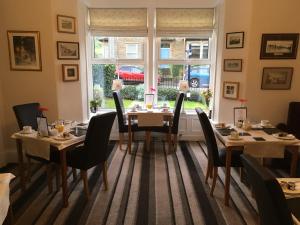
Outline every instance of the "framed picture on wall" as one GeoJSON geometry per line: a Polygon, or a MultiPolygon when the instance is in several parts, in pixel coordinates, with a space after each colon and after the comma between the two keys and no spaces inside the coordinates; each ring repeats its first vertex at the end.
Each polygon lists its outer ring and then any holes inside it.
{"type": "Polygon", "coordinates": [[[262,79],[261,89],[266,90],[287,90],[291,88],[291,84],[293,72],[293,68],[291,67],[265,67],[267,68],[263,68],[263,72],[262,79]]]}
{"type": "Polygon", "coordinates": [[[224,71],[227,72],[241,72],[242,70],[242,59],[224,59],[224,71]]]}
{"type": "Polygon", "coordinates": [[[244,47],[244,32],[232,32],[230,33],[226,33],[226,47],[227,49],[242,48],[244,47]]]}
{"type": "Polygon", "coordinates": [[[77,42],[67,42],[57,41],[57,57],[58,59],[71,60],[75,60],[80,58],[79,51],[79,43],[77,42]]]}
{"type": "Polygon", "coordinates": [[[72,81],[78,81],[79,79],[79,69],[77,64],[64,64],[62,65],[63,81],[67,82],[72,81]]]}
{"type": "Polygon", "coordinates": [[[297,33],[285,33],[283,34],[263,34],[262,37],[261,46],[260,59],[296,59],[297,54],[297,50],[299,39],[299,34],[297,33]]]}
{"type": "Polygon", "coordinates": [[[40,33],[37,31],[7,31],[8,44],[10,63],[10,70],[31,71],[41,71],[42,69],[41,53],[40,40],[40,33]]]}
{"type": "Polygon", "coordinates": [[[62,15],[57,15],[57,31],[63,33],[76,33],[76,18],[74,17],[62,15]]]}
{"type": "Polygon", "coordinates": [[[239,82],[224,81],[223,86],[223,97],[229,99],[238,99],[239,91],[239,82]]]}

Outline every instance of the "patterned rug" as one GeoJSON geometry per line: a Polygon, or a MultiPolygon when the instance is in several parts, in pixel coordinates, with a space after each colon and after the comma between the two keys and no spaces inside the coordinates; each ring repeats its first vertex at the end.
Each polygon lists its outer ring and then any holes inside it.
{"type": "MultiPolygon", "coordinates": [[[[100,167],[96,167],[88,171],[89,185],[91,193],[91,198],[87,201],[83,189],[83,183],[79,178],[74,182],[70,169],[68,173],[68,183],[70,192],[68,209],[62,207],[62,194],[60,190],[49,195],[47,186],[45,166],[39,164],[35,164],[32,178],[25,193],[21,193],[19,186],[19,179],[17,178],[12,182],[11,187],[13,210],[15,218],[15,224],[20,225],[38,224],[40,225],[61,224],[73,225],[116,224],[140,225],[153,224],[163,225],[174,224],[182,225],[187,224],[227,225],[249,224],[253,225],[258,224],[258,218],[255,201],[252,197],[249,188],[241,182],[238,171],[232,170],[230,207],[224,206],[224,168],[219,168],[219,176],[213,198],[209,194],[211,179],[207,186],[204,181],[207,163],[206,146],[200,142],[179,142],[176,154],[166,154],[167,143],[155,139],[151,144],[150,153],[145,150],[144,142],[134,142],[133,147],[133,153],[129,154],[125,151],[120,151],[116,142],[110,143],[111,155],[110,153],[108,173],[109,188],[106,192],[103,187],[100,167]]],[[[16,165],[8,168],[10,172],[17,173],[16,165]]]]}

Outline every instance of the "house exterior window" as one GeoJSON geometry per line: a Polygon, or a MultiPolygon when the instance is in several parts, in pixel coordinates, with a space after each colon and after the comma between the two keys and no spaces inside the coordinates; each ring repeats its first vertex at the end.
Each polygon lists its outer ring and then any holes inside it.
{"type": "Polygon", "coordinates": [[[126,48],[126,58],[131,59],[138,59],[139,57],[139,44],[125,44],[126,48]]]}

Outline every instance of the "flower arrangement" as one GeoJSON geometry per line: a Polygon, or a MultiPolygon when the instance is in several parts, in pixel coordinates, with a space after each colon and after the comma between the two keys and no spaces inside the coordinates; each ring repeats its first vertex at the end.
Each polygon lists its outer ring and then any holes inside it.
{"type": "Polygon", "coordinates": [[[204,98],[205,100],[206,105],[209,106],[210,101],[213,94],[211,90],[209,88],[207,89],[202,91],[201,94],[204,98]]]}
{"type": "Polygon", "coordinates": [[[97,109],[97,108],[101,106],[102,100],[99,98],[95,99],[94,99],[90,101],[90,109],[92,113],[96,113],[97,109]]]}
{"type": "Polygon", "coordinates": [[[39,106],[38,108],[39,114],[40,117],[44,117],[44,112],[49,110],[47,109],[49,108],[39,106]]]}
{"type": "Polygon", "coordinates": [[[248,101],[245,99],[239,99],[240,104],[241,102],[241,107],[245,107],[245,103],[248,101]]]}

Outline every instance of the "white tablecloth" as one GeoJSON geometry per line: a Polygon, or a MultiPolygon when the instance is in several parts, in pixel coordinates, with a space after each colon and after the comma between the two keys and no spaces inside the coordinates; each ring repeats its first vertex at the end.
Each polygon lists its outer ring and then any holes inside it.
{"type": "Polygon", "coordinates": [[[10,181],[15,177],[13,174],[9,173],[2,173],[4,174],[0,174],[0,223],[1,225],[4,221],[7,215],[10,203],[9,196],[10,191],[9,186],[10,181]]]}

